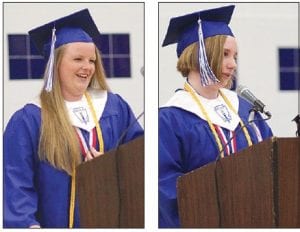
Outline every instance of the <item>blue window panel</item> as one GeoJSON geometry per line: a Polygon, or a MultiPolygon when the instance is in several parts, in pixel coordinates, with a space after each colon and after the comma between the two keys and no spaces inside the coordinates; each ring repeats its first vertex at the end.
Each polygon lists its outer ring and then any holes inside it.
{"type": "Polygon", "coordinates": [[[43,59],[32,59],[31,62],[31,76],[28,78],[37,79],[43,79],[43,77],[46,65],[46,61],[43,59]]]}
{"type": "Polygon", "coordinates": [[[114,71],[114,76],[117,77],[129,77],[131,72],[130,71],[130,59],[128,58],[115,58],[113,59],[114,71]]]}
{"type": "Polygon", "coordinates": [[[27,37],[24,35],[10,35],[8,36],[9,46],[9,55],[12,56],[27,55],[27,37]]]}
{"type": "Polygon", "coordinates": [[[297,74],[294,72],[280,72],[280,89],[283,90],[298,90],[300,89],[299,82],[299,75],[295,75],[297,74]]]}
{"type": "Polygon", "coordinates": [[[28,63],[27,59],[10,59],[9,61],[10,75],[10,79],[16,80],[17,79],[27,79],[28,67],[28,63]]]}
{"type": "Polygon", "coordinates": [[[293,67],[295,64],[295,57],[294,50],[296,49],[279,49],[279,57],[280,67],[293,67]]]}
{"type": "Polygon", "coordinates": [[[113,54],[128,54],[130,53],[129,48],[130,50],[129,41],[129,34],[115,34],[112,36],[113,40],[113,54]]]}
{"type": "Polygon", "coordinates": [[[32,41],[30,39],[30,55],[36,55],[41,57],[42,60],[43,58],[43,57],[38,51],[36,47],[32,41]]]}
{"type": "Polygon", "coordinates": [[[299,61],[300,49],[298,48],[279,48],[278,52],[279,56],[279,71],[280,69],[279,76],[279,82],[280,90],[298,90],[300,89],[299,78],[299,61]]]}

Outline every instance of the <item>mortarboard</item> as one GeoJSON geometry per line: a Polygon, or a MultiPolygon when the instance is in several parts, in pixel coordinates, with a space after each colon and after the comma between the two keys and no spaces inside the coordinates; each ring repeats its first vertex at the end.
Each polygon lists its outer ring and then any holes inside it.
{"type": "Polygon", "coordinates": [[[178,58],[184,49],[192,43],[198,41],[198,19],[201,19],[203,35],[203,39],[216,35],[233,35],[228,25],[231,19],[232,14],[234,9],[233,5],[229,6],[211,9],[197,12],[173,18],[171,18],[168,29],[167,33],[163,42],[163,47],[170,44],[177,43],[177,52],[178,58]]]}
{"type": "Polygon", "coordinates": [[[73,42],[93,42],[92,38],[96,38],[100,36],[100,32],[99,31],[87,8],[64,17],[60,18],[41,26],[36,28],[29,31],[30,39],[32,40],[40,54],[44,55],[46,58],[49,54],[51,45],[52,37],[52,31],[54,27],[56,31],[55,33],[56,37],[55,48],[57,48],[65,44],[73,42]]]}
{"type": "MultiPolygon", "coordinates": [[[[199,55],[200,71],[207,72],[211,75],[215,76],[214,75],[211,70],[205,70],[211,68],[207,67],[201,69],[201,65],[208,66],[207,61],[204,44],[204,39],[217,35],[228,35],[233,36],[232,32],[228,25],[231,19],[232,14],[235,6],[233,5],[228,6],[205,10],[177,17],[171,18],[167,32],[164,40],[162,46],[166,46],[170,44],[177,43],[177,56],[179,57],[182,53],[185,48],[191,44],[195,42],[199,41],[199,55]]],[[[204,81],[203,85],[207,85],[208,82],[204,81]]],[[[214,76],[213,82],[217,81],[214,76]]]]}
{"type": "Polygon", "coordinates": [[[41,26],[36,28],[29,31],[30,38],[35,45],[39,53],[45,57],[45,59],[49,59],[49,72],[46,77],[45,84],[45,88],[48,92],[52,90],[53,76],[54,50],[62,45],[74,42],[93,42],[93,38],[100,38],[100,33],[87,8],[64,17],[60,18],[41,26]]]}

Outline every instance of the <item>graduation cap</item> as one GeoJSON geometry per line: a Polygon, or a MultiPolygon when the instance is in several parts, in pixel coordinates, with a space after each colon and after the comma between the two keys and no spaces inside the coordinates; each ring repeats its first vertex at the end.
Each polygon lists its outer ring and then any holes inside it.
{"type": "Polygon", "coordinates": [[[232,14],[235,6],[233,5],[217,8],[200,11],[185,15],[177,17],[171,18],[167,32],[164,40],[162,46],[166,46],[170,44],[177,43],[177,55],[179,58],[184,49],[191,44],[195,42],[199,41],[199,61],[202,85],[206,85],[211,84],[210,80],[214,83],[219,82],[215,76],[209,66],[207,60],[204,43],[204,39],[217,35],[228,35],[233,36],[232,32],[228,25],[231,19],[232,14]]]}
{"type": "Polygon", "coordinates": [[[39,53],[45,57],[45,59],[49,59],[49,70],[48,77],[46,77],[45,89],[50,92],[52,88],[53,76],[54,50],[62,45],[74,42],[93,42],[93,38],[95,39],[100,37],[100,33],[87,8],[64,17],[54,20],[53,21],[29,31],[29,35],[31,39],[35,45],[39,53]]]}
{"type": "Polygon", "coordinates": [[[95,23],[90,14],[88,9],[85,9],[61,18],[60,18],[41,26],[36,28],[29,31],[30,38],[34,43],[39,53],[45,56],[49,55],[51,45],[52,37],[52,31],[54,27],[56,36],[55,49],[65,44],[73,42],[92,42],[94,38],[99,37],[100,33],[95,23]]]}

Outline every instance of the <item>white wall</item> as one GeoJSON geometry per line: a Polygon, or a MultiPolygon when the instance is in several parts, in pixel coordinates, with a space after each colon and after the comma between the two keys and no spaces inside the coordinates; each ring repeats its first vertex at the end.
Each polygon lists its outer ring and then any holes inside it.
{"type": "MultiPolygon", "coordinates": [[[[298,3],[235,3],[236,7],[230,25],[234,34],[237,39],[239,49],[238,60],[238,72],[239,84],[247,85],[255,95],[264,102],[273,116],[269,123],[272,128],[275,135],[281,137],[291,137],[295,136],[296,124],[290,121],[298,114],[298,91],[279,91],[278,47],[298,47],[298,3]]],[[[162,105],[171,97],[175,89],[183,87],[184,80],[176,70],[176,64],[177,60],[176,51],[176,45],[159,48],[159,104],[162,105]]],[[[229,5],[225,3],[159,3],[159,40],[161,45],[165,36],[170,18],[205,9],[229,5]]]]}
{"type": "MultiPolygon", "coordinates": [[[[118,93],[130,104],[136,116],[144,110],[144,79],[139,70],[144,66],[144,3],[71,3],[4,3],[3,29],[4,45],[3,57],[4,61],[3,72],[4,70],[4,94],[3,96],[4,104],[3,108],[4,112],[4,129],[12,114],[39,93],[43,84],[43,80],[9,80],[8,46],[7,35],[20,33],[23,34],[36,27],[44,24],[82,9],[88,8],[101,34],[102,33],[130,33],[131,67],[131,78],[111,78],[107,80],[113,92],[118,93]]],[[[143,126],[143,118],[140,122],[143,126]]]]}

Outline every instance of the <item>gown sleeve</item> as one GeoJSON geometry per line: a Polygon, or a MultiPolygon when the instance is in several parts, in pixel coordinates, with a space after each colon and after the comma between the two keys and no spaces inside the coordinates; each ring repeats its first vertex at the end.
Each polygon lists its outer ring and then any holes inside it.
{"type": "Polygon", "coordinates": [[[177,178],[182,175],[183,175],[181,157],[181,148],[179,136],[177,136],[178,130],[174,129],[177,123],[171,115],[162,108],[159,112],[159,228],[172,228],[179,227],[176,184],[177,178]]]}
{"type": "Polygon", "coordinates": [[[4,204],[4,227],[23,227],[27,228],[33,225],[40,225],[35,216],[38,202],[34,182],[34,168],[35,170],[34,154],[36,154],[36,146],[38,139],[38,129],[33,119],[24,108],[18,111],[13,115],[8,124],[4,133],[3,147],[4,149],[4,198],[3,202],[4,204]]]}

